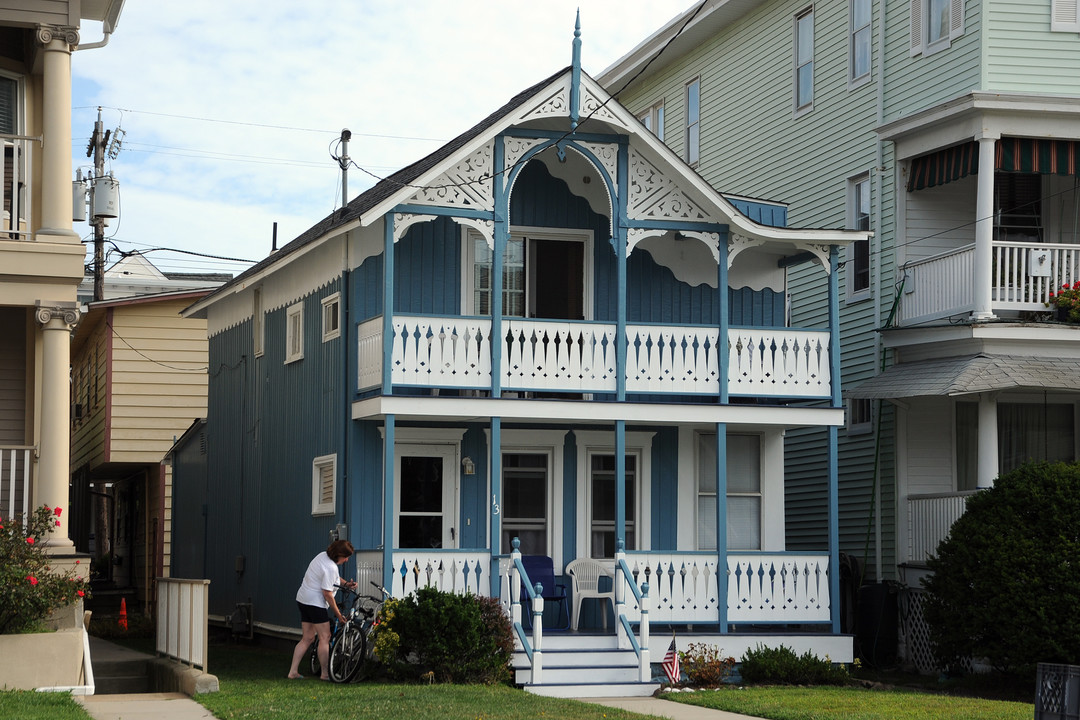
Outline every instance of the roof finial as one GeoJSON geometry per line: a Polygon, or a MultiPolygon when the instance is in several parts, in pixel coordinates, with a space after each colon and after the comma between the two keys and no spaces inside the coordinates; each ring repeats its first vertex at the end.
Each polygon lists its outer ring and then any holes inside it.
{"type": "Polygon", "coordinates": [[[572,45],[572,78],[570,104],[571,132],[575,131],[578,125],[580,100],[581,54],[581,39],[580,8],[578,7],[575,22],[574,39],[572,45]]]}

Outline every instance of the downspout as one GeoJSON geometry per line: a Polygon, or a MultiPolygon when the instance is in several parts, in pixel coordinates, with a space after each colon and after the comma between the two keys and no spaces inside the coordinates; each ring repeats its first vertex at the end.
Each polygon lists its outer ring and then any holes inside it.
{"type": "Polygon", "coordinates": [[[102,21],[103,29],[103,39],[97,42],[81,44],[75,47],[75,51],[96,49],[101,48],[107,45],[114,30],[120,14],[121,14],[125,0],[114,0],[108,9],[106,18],[102,21]]]}
{"type": "MultiPolygon", "coordinates": [[[[874,212],[871,221],[871,228],[878,239],[878,260],[875,267],[873,248],[873,238],[868,239],[872,301],[875,309],[875,314],[880,322],[881,273],[884,239],[881,232],[882,202],[885,174],[883,140],[878,136],[875,149],[875,176],[878,182],[875,193],[872,181],[871,193],[874,199],[874,212]]],[[[876,576],[881,580],[883,559],[881,521],[874,522],[876,508],[881,508],[880,462],[881,411],[884,405],[879,398],[876,416],[871,418],[875,423],[874,484],[870,522],[874,523],[876,576]]],[[[879,128],[884,122],[885,39],[886,21],[886,0],[878,0],[878,41],[876,91],[876,124],[879,128]]],[[[885,362],[883,341],[880,333],[875,333],[875,354],[881,354],[883,372],[885,362]]],[[[899,298],[898,293],[885,327],[892,322],[899,298]]]]}

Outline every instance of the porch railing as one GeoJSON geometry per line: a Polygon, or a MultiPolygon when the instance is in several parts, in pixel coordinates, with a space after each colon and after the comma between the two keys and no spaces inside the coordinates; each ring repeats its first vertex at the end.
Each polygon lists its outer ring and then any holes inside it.
{"type": "Polygon", "coordinates": [[[29,174],[29,168],[33,167],[31,155],[35,140],[29,138],[9,135],[0,135],[0,240],[31,240],[33,223],[30,214],[33,204],[31,194],[32,183],[29,174]]]}
{"type": "Polygon", "coordinates": [[[965,512],[967,499],[978,491],[963,491],[947,493],[908,495],[908,542],[909,560],[918,563],[924,562],[937,550],[939,543],[947,537],[952,525],[965,512]]]}
{"type": "MultiPolygon", "coordinates": [[[[648,581],[655,601],[653,622],[699,624],[719,623],[719,601],[726,598],[727,622],[764,624],[827,623],[831,621],[831,600],[829,582],[829,558],[827,554],[795,553],[731,553],[726,558],[726,595],[721,589],[719,573],[722,569],[715,553],[680,552],[670,553],[631,552],[627,554],[628,575],[638,582],[648,581]]],[[[631,622],[636,621],[636,608],[628,604],[627,615],[631,622]]]]}
{"type": "MultiPolygon", "coordinates": [[[[627,332],[626,390],[633,393],[696,395],[718,395],[720,388],[720,350],[728,352],[728,391],[733,395],[785,397],[828,397],[831,391],[829,332],[785,328],[731,328],[726,348],[722,348],[716,327],[669,325],[628,325],[627,332]]],[[[503,389],[511,391],[557,391],[583,393],[614,393],[616,388],[615,324],[506,318],[504,325],[503,350],[500,370],[503,389]]],[[[391,382],[396,385],[457,389],[488,389],[492,384],[490,320],[486,318],[395,315],[391,343],[391,382]]],[[[358,325],[358,388],[367,389],[381,385],[384,342],[381,317],[358,325]]]]}
{"type": "Polygon", "coordinates": [[[532,583],[522,562],[519,539],[512,538],[512,550],[509,561],[506,582],[503,586],[505,593],[503,597],[509,598],[509,609],[512,628],[525,653],[530,665],[530,683],[538,685],[543,683],[543,626],[544,600],[542,596],[542,584],[532,583]],[[521,621],[523,599],[520,594],[524,587],[528,601],[527,611],[531,613],[532,639],[527,635],[521,621]]]}
{"type": "Polygon", "coordinates": [[[34,448],[30,446],[0,446],[0,517],[9,518],[16,514],[28,515],[31,496],[31,472],[34,448]]]}
{"type": "Polygon", "coordinates": [[[615,607],[617,640],[620,648],[632,648],[638,657],[640,682],[647,682],[651,680],[650,637],[650,587],[648,582],[642,582],[639,588],[626,561],[625,553],[622,549],[621,542],[615,557],[615,607]],[[635,636],[626,612],[628,601],[626,594],[627,589],[632,596],[631,604],[635,607],[639,636],[635,636]]]}
{"type": "MultiPolygon", "coordinates": [[[[1065,283],[1072,284],[1080,279],[1080,245],[1060,243],[1033,243],[997,241],[992,243],[991,307],[995,311],[1045,312],[1050,295],[1065,283]]],[[[975,246],[973,244],[906,264],[907,279],[900,314],[901,321],[910,324],[971,312],[974,308],[973,282],[975,246]]]]}
{"type": "Polygon", "coordinates": [[[193,667],[198,667],[205,672],[207,668],[208,632],[208,601],[209,579],[157,578],[157,619],[156,652],[193,667]]]}

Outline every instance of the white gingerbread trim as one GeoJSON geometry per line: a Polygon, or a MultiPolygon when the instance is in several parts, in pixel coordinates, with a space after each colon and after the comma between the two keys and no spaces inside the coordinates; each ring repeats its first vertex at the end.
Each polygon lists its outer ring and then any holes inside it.
{"type": "Polygon", "coordinates": [[[630,152],[628,216],[632,219],[647,220],[655,220],[674,219],[686,221],[708,221],[712,220],[673,180],[662,173],[641,155],[631,147],[630,152]]]}
{"type": "Polygon", "coordinates": [[[400,240],[411,226],[418,223],[430,221],[436,219],[436,215],[408,213],[394,213],[393,239],[395,243],[400,240]]]}
{"type": "Polygon", "coordinates": [[[683,236],[695,238],[699,240],[707,246],[711,252],[716,263],[719,264],[720,260],[720,234],[715,232],[707,232],[682,230],[677,232],[683,236]]]}
{"type": "Polygon", "coordinates": [[[450,218],[460,225],[469,227],[474,229],[481,234],[489,248],[494,252],[494,221],[487,219],[456,217],[450,218]]]}
{"type": "Polygon", "coordinates": [[[551,116],[560,116],[565,117],[569,116],[570,95],[568,83],[564,83],[551,94],[543,99],[531,109],[521,115],[521,120],[526,120],[551,116]]]}
{"type": "Polygon", "coordinates": [[[493,173],[493,154],[494,142],[490,140],[467,157],[414,193],[405,203],[411,204],[432,205],[447,207],[460,207],[490,211],[494,209],[494,197],[492,181],[493,173]]]}
{"type": "Polygon", "coordinates": [[[736,256],[743,251],[753,247],[764,245],[766,241],[762,238],[753,238],[734,232],[730,232],[728,242],[728,268],[730,269],[736,256]]]}
{"type": "Polygon", "coordinates": [[[650,228],[627,228],[627,241],[626,254],[628,258],[636,246],[646,239],[653,237],[663,237],[669,230],[650,228]]]}

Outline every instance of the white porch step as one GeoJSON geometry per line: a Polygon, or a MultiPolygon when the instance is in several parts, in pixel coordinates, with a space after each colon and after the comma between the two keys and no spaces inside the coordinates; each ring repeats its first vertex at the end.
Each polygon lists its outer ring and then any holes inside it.
{"type": "Polygon", "coordinates": [[[515,681],[528,692],[542,696],[571,698],[576,697],[650,696],[660,687],[659,683],[639,682],[639,660],[632,649],[618,649],[616,637],[601,635],[553,634],[544,636],[542,650],[542,684],[532,683],[532,671],[526,654],[522,651],[514,652],[515,681]]]}

